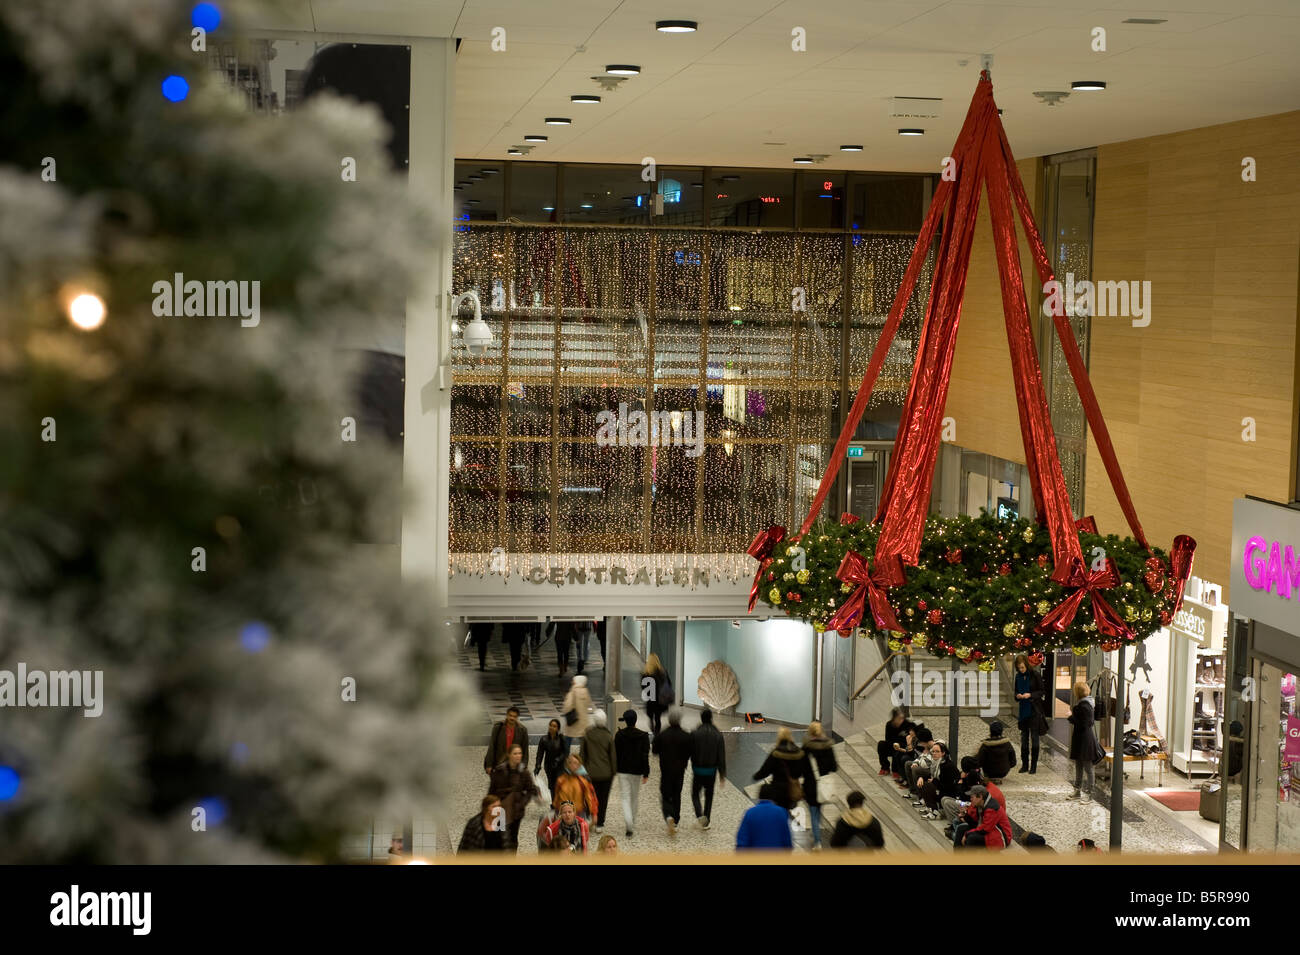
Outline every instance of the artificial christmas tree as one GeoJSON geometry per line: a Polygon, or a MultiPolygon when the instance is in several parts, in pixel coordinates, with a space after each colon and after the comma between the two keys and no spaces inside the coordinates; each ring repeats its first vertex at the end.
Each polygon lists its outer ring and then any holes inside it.
{"type": "Polygon", "coordinates": [[[374,538],[374,485],[400,463],[377,435],[347,425],[358,413],[350,365],[333,347],[340,330],[402,303],[409,283],[432,254],[429,208],[388,172],[375,113],[325,96],[276,119],[248,115],[190,48],[189,8],[180,3],[70,1],[56,4],[0,3],[0,301],[0,671],[103,672],[98,717],[74,707],[0,707],[0,862],[105,862],[337,860],[341,836],[375,818],[407,818],[436,810],[470,692],[444,656],[423,587],[399,582],[395,552],[361,544],[374,538]],[[355,182],[339,176],[343,157],[355,160],[355,182]],[[181,312],[158,305],[174,292],[181,312]]]}

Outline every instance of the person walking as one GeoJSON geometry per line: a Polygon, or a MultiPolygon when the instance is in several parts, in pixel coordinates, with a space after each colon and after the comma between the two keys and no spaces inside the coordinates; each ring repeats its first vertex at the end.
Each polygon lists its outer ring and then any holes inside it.
{"type": "Polygon", "coordinates": [[[515,705],[507,709],[505,719],[495,724],[491,732],[488,746],[483,762],[485,773],[490,775],[495,767],[507,759],[511,747],[517,744],[521,746],[525,763],[528,757],[529,738],[527,730],[519,720],[520,711],[515,705]]]}
{"type": "Polygon", "coordinates": [[[530,799],[540,797],[540,792],[527,768],[520,743],[512,746],[507,760],[496,767],[491,776],[489,794],[498,797],[505,812],[505,818],[512,850],[517,852],[519,831],[530,799]]]}
{"type": "Polygon", "coordinates": [[[808,806],[813,839],[813,849],[820,849],[822,845],[821,818],[821,804],[830,801],[833,797],[834,774],[839,770],[832,742],[824,733],[820,722],[814,721],[808,725],[802,750],[808,758],[811,771],[805,778],[803,786],[808,806]]]}
{"type": "Polygon", "coordinates": [[[657,654],[651,653],[647,658],[642,676],[642,695],[645,705],[651,733],[656,735],[660,732],[662,716],[675,702],[675,693],[670,679],[657,654]]]}
{"type": "Polygon", "coordinates": [[[576,672],[581,675],[589,657],[590,642],[595,633],[594,623],[588,619],[574,623],[574,636],[577,646],[576,672]]]}
{"type": "Polygon", "coordinates": [[[530,624],[521,622],[507,622],[502,624],[503,630],[502,641],[508,644],[511,664],[511,670],[517,672],[521,661],[523,648],[528,636],[530,624]]]}
{"type": "Polygon", "coordinates": [[[617,756],[613,736],[606,727],[607,717],[605,711],[598,709],[593,713],[591,724],[584,735],[580,747],[580,758],[588,773],[596,792],[599,807],[596,822],[596,833],[603,832],[609,794],[612,786],[617,764],[617,756]]]}
{"type": "Polygon", "coordinates": [[[754,780],[770,779],[773,786],[772,800],[788,811],[793,809],[794,805],[805,797],[800,781],[810,775],[811,769],[808,759],[803,750],[794,741],[789,727],[782,727],[778,730],[776,743],[760,768],[753,776],[754,780]]]}
{"type": "Polygon", "coordinates": [[[569,751],[569,743],[561,731],[561,725],[559,719],[551,719],[548,725],[547,734],[538,741],[536,763],[533,771],[534,775],[544,770],[550,793],[554,795],[557,778],[563,770],[563,766],[569,751]]]}
{"type": "Polygon", "coordinates": [[[587,676],[575,675],[572,679],[571,686],[562,703],[561,710],[565,720],[564,732],[570,746],[574,740],[582,739],[589,725],[592,703],[589,691],[587,689],[587,676]]]}
{"type": "Polygon", "coordinates": [[[847,808],[835,825],[830,841],[831,848],[865,848],[878,849],[884,846],[883,830],[880,823],[865,806],[865,797],[860,791],[852,791],[846,798],[847,808]]]}
{"type": "Polygon", "coordinates": [[[877,743],[878,758],[880,763],[879,775],[890,775],[892,762],[896,752],[906,747],[908,733],[917,726],[907,719],[901,707],[894,707],[891,712],[891,716],[884,729],[884,738],[877,743]]]}
{"type": "Polygon", "coordinates": [[[725,739],[713,724],[713,712],[705,708],[700,714],[700,725],[691,732],[692,750],[691,756],[692,774],[691,799],[698,825],[703,829],[709,829],[716,783],[725,779],[726,765],[725,739]]]}
{"type": "Polygon", "coordinates": [[[601,617],[596,620],[596,635],[600,649],[602,658],[602,670],[604,670],[606,665],[606,644],[607,618],[601,617]]]}
{"type": "Polygon", "coordinates": [[[495,625],[490,622],[475,622],[470,624],[470,642],[476,645],[479,662],[479,671],[485,671],[486,658],[490,639],[495,625]]]}
{"type": "Polygon", "coordinates": [[[637,813],[641,786],[648,782],[650,773],[650,734],[636,728],[637,712],[627,708],[619,719],[626,725],[615,734],[616,767],[620,787],[625,825],[625,837],[632,837],[637,813]]]}
{"type": "Polygon", "coordinates": [[[681,711],[673,708],[669,713],[669,727],[653,737],[652,752],[659,756],[660,773],[661,807],[669,836],[675,835],[677,824],[681,816],[681,796],[685,773],[693,752],[692,736],[681,728],[681,711]]]}
{"type": "Polygon", "coordinates": [[[737,850],[780,849],[789,850],[793,848],[789,811],[775,800],[777,786],[769,783],[759,788],[759,801],[745,812],[737,832],[736,845],[737,850]]]}
{"type": "Polygon", "coordinates": [[[564,803],[570,803],[578,814],[589,820],[595,820],[599,811],[599,805],[594,786],[579,758],[576,754],[571,754],[566,758],[564,771],[558,778],[552,801],[552,808],[559,811],[564,803]]]}
{"type": "Polygon", "coordinates": [[[1103,759],[1105,754],[1097,738],[1095,730],[1095,702],[1087,682],[1077,681],[1073,688],[1073,706],[1069,721],[1072,725],[1069,758],[1074,761],[1074,790],[1067,798],[1072,799],[1081,798],[1084,802],[1091,801],[1095,780],[1095,764],[1103,759]]]}
{"type": "Polygon", "coordinates": [[[1049,731],[1045,713],[1045,693],[1043,679],[1037,668],[1030,666],[1026,655],[1020,654],[1015,657],[1015,698],[1018,702],[1018,727],[1021,732],[1021,766],[1018,772],[1035,774],[1040,751],[1040,737],[1049,731]]]}
{"type": "Polygon", "coordinates": [[[566,675],[568,671],[571,645],[573,633],[572,623],[563,621],[553,621],[551,625],[555,644],[560,677],[566,675]]]}
{"type": "Polygon", "coordinates": [[[492,851],[496,852],[513,851],[517,848],[510,844],[508,828],[504,820],[504,813],[498,797],[490,794],[483,797],[480,812],[471,817],[466,823],[458,847],[458,852],[492,851]]]}
{"type": "Polygon", "coordinates": [[[994,719],[990,724],[990,737],[981,743],[976,753],[976,758],[985,777],[990,780],[1001,781],[1008,775],[1016,764],[1015,750],[1009,739],[1003,735],[1004,727],[1000,720],[994,719]]]}

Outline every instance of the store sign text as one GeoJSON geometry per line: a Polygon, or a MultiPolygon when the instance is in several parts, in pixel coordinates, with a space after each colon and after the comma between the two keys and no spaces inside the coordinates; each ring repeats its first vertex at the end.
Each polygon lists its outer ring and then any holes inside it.
{"type": "Polygon", "coordinates": [[[1195,612],[1187,605],[1175,615],[1173,622],[1173,628],[1195,639],[1203,641],[1206,636],[1207,622],[1201,614],[1202,612],[1195,612]]]}
{"type": "Polygon", "coordinates": [[[548,570],[541,567],[533,567],[526,572],[527,579],[534,584],[587,584],[589,573],[594,584],[664,586],[669,584],[679,586],[709,586],[710,571],[697,568],[693,570],[685,567],[659,568],[654,570],[652,580],[650,568],[638,567],[629,580],[629,567],[613,565],[591,567],[553,567],[548,570]]]}
{"type": "Polygon", "coordinates": [[[1284,599],[1291,599],[1293,590],[1300,599],[1300,562],[1296,558],[1292,546],[1288,545],[1284,549],[1278,541],[1267,542],[1264,537],[1254,536],[1249,539],[1245,546],[1242,565],[1246,582],[1254,590],[1275,593],[1284,599]]]}

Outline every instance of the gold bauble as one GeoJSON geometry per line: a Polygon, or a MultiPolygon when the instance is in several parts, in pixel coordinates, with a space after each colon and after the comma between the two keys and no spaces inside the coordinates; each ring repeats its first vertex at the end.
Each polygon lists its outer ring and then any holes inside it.
{"type": "Polygon", "coordinates": [[[841,593],[851,593],[853,589],[852,585],[846,583],[842,583],[840,589],[841,593]]]}
{"type": "Polygon", "coordinates": [[[979,661],[978,666],[979,671],[990,672],[995,669],[995,660],[990,658],[979,661]]]}
{"type": "Polygon", "coordinates": [[[893,652],[897,653],[902,651],[903,645],[898,639],[890,639],[887,643],[888,648],[893,652]]]}
{"type": "Polygon", "coordinates": [[[781,601],[781,592],[779,588],[774,587],[769,590],[769,601],[774,604],[779,604],[781,601]]]}
{"type": "Polygon", "coordinates": [[[1032,543],[1035,537],[1035,531],[1031,528],[1027,528],[1022,534],[1022,539],[1027,543],[1032,543]]]}
{"type": "Polygon", "coordinates": [[[796,575],[796,579],[799,584],[806,584],[809,580],[811,575],[807,569],[799,571],[796,575]]]}
{"type": "Polygon", "coordinates": [[[912,645],[917,648],[924,649],[928,644],[928,637],[924,634],[917,633],[913,638],[912,645]]]}
{"type": "Polygon", "coordinates": [[[816,621],[813,625],[816,632],[820,634],[825,632],[826,628],[825,624],[820,621],[816,621]]]}
{"type": "Polygon", "coordinates": [[[1049,601],[1045,600],[1040,600],[1036,606],[1036,610],[1039,615],[1046,615],[1051,609],[1051,605],[1049,601]]]}

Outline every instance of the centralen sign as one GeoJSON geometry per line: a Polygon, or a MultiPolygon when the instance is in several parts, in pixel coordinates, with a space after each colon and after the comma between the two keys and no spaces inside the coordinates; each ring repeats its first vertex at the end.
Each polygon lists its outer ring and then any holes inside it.
{"type": "Polygon", "coordinates": [[[652,576],[649,568],[638,567],[629,579],[629,568],[621,565],[587,567],[553,567],[548,570],[541,567],[533,567],[522,575],[533,584],[587,584],[589,579],[596,584],[661,586],[672,585],[685,587],[699,585],[707,587],[709,583],[710,573],[705,569],[680,567],[668,569],[655,569],[652,576]]]}

